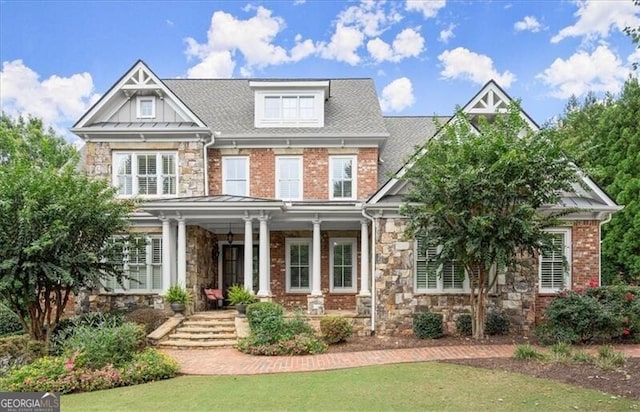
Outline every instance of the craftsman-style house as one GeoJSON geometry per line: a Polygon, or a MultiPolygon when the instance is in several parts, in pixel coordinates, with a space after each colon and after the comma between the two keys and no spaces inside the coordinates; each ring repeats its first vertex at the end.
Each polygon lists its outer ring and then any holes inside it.
{"type": "MultiPolygon", "coordinates": [[[[85,141],[84,164],[87,173],[110,180],[123,198],[140,198],[142,206],[130,217],[133,239],[124,251],[125,268],[131,280],[120,286],[111,281],[77,304],[106,308],[123,305],[164,307],[162,295],[173,284],[185,285],[196,296],[194,311],[205,310],[204,287],[226,289],[234,283],[254,291],[257,297],[316,314],[334,310],[348,311],[362,333],[394,334],[411,327],[411,313],[424,307],[443,312],[449,325],[466,306],[468,286],[445,267],[439,277],[428,279],[420,269],[425,257],[416,252],[416,242],[403,236],[405,220],[398,212],[405,184],[398,178],[416,147],[437,133],[432,117],[387,117],[382,114],[372,79],[159,79],[144,62],[138,60],[74,126],[72,131],[85,141]]],[[[545,298],[563,289],[583,286],[600,275],[600,227],[619,207],[586,176],[585,186],[564,195],[563,204],[548,207],[579,207],[582,211],[569,217],[564,225],[555,229],[560,253],[540,257],[537,274],[501,273],[491,303],[511,318],[513,324],[527,331],[545,298]]],[[[507,106],[510,98],[495,82],[488,82],[464,108],[471,116],[495,113],[507,106]]]]}

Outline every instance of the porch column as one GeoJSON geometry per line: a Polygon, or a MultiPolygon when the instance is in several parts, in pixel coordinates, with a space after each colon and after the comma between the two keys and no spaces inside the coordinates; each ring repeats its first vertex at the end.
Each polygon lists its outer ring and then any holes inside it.
{"type": "Polygon", "coordinates": [[[319,219],[315,219],[312,221],[313,225],[313,246],[312,261],[312,287],[311,296],[322,296],[321,285],[321,242],[320,225],[321,221],[319,219]]]}
{"type": "Polygon", "coordinates": [[[266,297],[270,296],[270,288],[268,276],[268,252],[269,248],[268,229],[267,225],[268,217],[263,215],[258,218],[260,226],[259,227],[259,287],[258,296],[262,297],[266,297]]]}
{"type": "Polygon", "coordinates": [[[163,293],[167,292],[171,282],[171,273],[172,269],[171,264],[171,246],[170,223],[168,219],[164,218],[162,221],[162,253],[163,257],[162,272],[162,289],[163,293]]]}
{"type": "Polygon", "coordinates": [[[245,224],[244,243],[244,285],[245,289],[253,292],[253,246],[252,223],[252,218],[247,216],[248,217],[244,217],[245,224]]]}
{"type": "Polygon", "coordinates": [[[181,285],[186,288],[186,223],[183,217],[178,219],[177,252],[177,284],[181,285]]]}
{"type": "Polygon", "coordinates": [[[361,286],[360,290],[359,295],[367,296],[370,295],[369,286],[369,245],[368,222],[364,218],[361,222],[361,286]]]}

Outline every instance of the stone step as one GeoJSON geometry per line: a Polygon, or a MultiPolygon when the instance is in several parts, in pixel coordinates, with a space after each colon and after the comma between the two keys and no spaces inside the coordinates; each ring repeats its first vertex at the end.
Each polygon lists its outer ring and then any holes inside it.
{"type": "Polygon", "coordinates": [[[179,332],[169,335],[169,340],[181,339],[188,340],[196,341],[219,340],[233,340],[237,338],[235,332],[231,333],[189,333],[179,332]]]}
{"type": "Polygon", "coordinates": [[[186,326],[181,326],[176,329],[176,332],[195,333],[193,334],[202,333],[224,333],[226,332],[235,333],[235,325],[216,325],[198,326],[188,325],[186,326]]]}
{"type": "Polygon", "coordinates": [[[214,320],[222,319],[233,320],[236,315],[236,310],[232,311],[208,312],[200,312],[189,315],[189,320],[207,320],[216,319],[214,320]]]}
{"type": "Polygon", "coordinates": [[[214,320],[216,321],[208,320],[193,320],[189,319],[182,322],[181,326],[200,327],[211,327],[218,326],[231,327],[235,327],[235,322],[232,320],[227,321],[225,320],[214,320]]]}
{"type": "Polygon", "coordinates": [[[223,348],[232,347],[237,344],[237,341],[233,339],[218,339],[210,341],[197,341],[177,339],[168,339],[170,340],[163,341],[157,346],[161,348],[174,349],[196,349],[200,348],[204,349],[209,348],[223,348]]]}

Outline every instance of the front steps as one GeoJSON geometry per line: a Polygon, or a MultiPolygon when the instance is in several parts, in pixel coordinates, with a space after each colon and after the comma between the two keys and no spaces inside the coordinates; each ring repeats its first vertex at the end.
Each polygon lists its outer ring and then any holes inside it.
{"type": "Polygon", "coordinates": [[[173,333],[169,334],[166,340],[160,341],[156,346],[160,348],[181,349],[197,349],[232,347],[237,344],[237,338],[235,322],[236,310],[216,310],[218,311],[201,312],[190,315],[183,320],[173,333]]]}

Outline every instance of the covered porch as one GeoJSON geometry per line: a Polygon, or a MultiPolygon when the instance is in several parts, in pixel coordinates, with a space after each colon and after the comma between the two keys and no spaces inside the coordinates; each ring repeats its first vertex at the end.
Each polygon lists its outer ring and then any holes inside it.
{"type": "Polygon", "coordinates": [[[342,310],[365,316],[371,314],[371,252],[370,220],[362,214],[361,204],[352,202],[285,202],[277,200],[234,196],[209,196],[156,200],[143,205],[142,210],[158,218],[162,223],[163,284],[165,289],[174,284],[185,285],[195,296],[195,311],[207,309],[203,288],[221,289],[226,296],[226,290],[233,284],[239,284],[252,291],[260,301],[275,301],[290,310],[301,309],[311,315],[320,315],[328,311],[342,310]]]}

